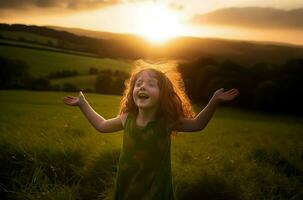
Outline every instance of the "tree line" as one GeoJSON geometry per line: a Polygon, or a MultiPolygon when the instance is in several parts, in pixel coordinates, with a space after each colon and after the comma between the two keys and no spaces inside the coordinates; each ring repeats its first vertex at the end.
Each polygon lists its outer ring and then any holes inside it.
{"type": "MultiPolygon", "coordinates": [[[[196,61],[180,64],[179,69],[183,77],[187,93],[192,101],[201,103],[208,101],[215,90],[222,87],[227,90],[233,88],[238,88],[241,94],[232,102],[228,105],[246,108],[274,112],[279,112],[301,114],[303,110],[303,105],[302,101],[303,97],[303,59],[291,59],[282,64],[257,63],[248,67],[239,64],[231,60],[227,60],[219,62],[212,58],[201,58],[196,61]]],[[[19,89],[42,90],[77,91],[81,89],[72,84],[68,83],[61,85],[50,85],[50,79],[74,76],[78,75],[77,70],[65,70],[56,72],[52,72],[46,77],[35,78],[29,74],[29,67],[24,61],[16,60],[0,57],[0,89],[19,89]]],[[[129,75],[123,71],[101,70],[92,67],[88,70],[88,74],[93,74],[97,75],[94,89],[86,91],[107,94],[115,94],[122,95],[124,88],[124,83],[129,75]]]]}
{"type": "Polygon", "coordinates": [[[64,91],[75,91],[84,90],[88,92],[93,92],[107,94],[115,94],[120,95],[123,93],[124,85],[124,81],[128,78],[128,74],[123,71],[106,69],[107,70],[99,70],[93,67],[89,68],[88,73],[90,75],[96,75],[96,81],[93,89],[79,88],[75,85],[71,83],[65,83],[62,85],[51,85],[51,79],[54,79],[79,76],[78,70],[63,70],[59,71],[51,72],[46,76],[42,77],[36,77],[32,76],[29,72],[29,68],[28,64],[24,61],[0,57],[0,89],[22,89],[35,90],[64,91]]]}
{"type": "Polygon", "coordinates": [[[239,64],[231,60],[227,60],[219,62],[212,58],[201,58],[193,62],[184,64],[179,67],[184,80],[186,89],[192,100],[201,102],[202,101],[208,101],[215,90],[222,87],[227,90],[235,87],[240,90],[240,95],[230,104],[236,106],[266,111],[294,113],[301,114],[303,110],[303,105],[302,101],[303,97],[303,59],[291,59],[282,64],[258,63],[248,67],[239,64]]]}

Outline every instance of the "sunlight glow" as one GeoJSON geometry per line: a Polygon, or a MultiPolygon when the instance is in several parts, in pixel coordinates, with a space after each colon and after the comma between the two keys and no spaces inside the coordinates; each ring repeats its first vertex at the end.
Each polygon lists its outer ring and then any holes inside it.
{"type": "Polygon", "coordinates": [[[168,40],[183,34],[184,32],[184,27],[182,27],[181,21],[180,17],[177,12],[170,9],[167,6],[155,4],[145,4],[138,7],[139,11],[136,15],[135,28],[135,33],[146,38],[154,43],[162,43],[168,40]]]}

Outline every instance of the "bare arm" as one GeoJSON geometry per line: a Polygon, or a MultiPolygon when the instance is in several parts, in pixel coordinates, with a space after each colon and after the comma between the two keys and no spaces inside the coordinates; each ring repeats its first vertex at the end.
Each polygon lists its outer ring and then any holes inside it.
{"type": "Polygon", "coordinates": [[[96,112],[94,110],[89,104],[82,93],[83,92],[80,92],[78,97],[68,96],[64,98],[64,103],[68,105],[75,106],[79,106],[80,109],[91,124],[99,131],[103,133],[106,133],[115,132],[123,129],[123,122],[124,116],[118,116],[114,118],[110,119],[106,119],[100,115],[96,112]]]}
{"type": "Polygon", "coordinates": [[[212,117],[216,109],[220,102],[233,100],[239,93],[240,92],[236,89],[232,89],[228,91],[224,92],[224,91],[223,87],[215,92],[213,96],[206,106],[204,108],[195,118],[191,119],[180,119],[180,123],[174,128],[178,131],[187,132],[199,131],[205,128],[208,123],[212,117]]]}

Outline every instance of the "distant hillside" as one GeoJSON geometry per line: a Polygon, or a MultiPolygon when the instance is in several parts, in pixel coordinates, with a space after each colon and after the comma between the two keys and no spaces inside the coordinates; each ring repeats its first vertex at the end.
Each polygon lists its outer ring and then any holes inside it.
{"type": "Polygon", "coordinates": [[[137,36],[126,34],[127,35],[103,32],[89,31],[78,29],[68,29],[56,30],[46,27],[19,25],[0,24],[0,30],[27,32],[47,37],[56,39],[57,43],[55,47],[60,48],[73,50],[92,53],[100,57],[132,59],[147,58],[168,58],[182,60],[195,60],[201,57],[212,57],[218,60],[233,60],[245,66],[261,62],[274,63],[282,63],[291,58],[303,58],[303,46],[299,46],[282,44],[268,44],[259,42],[247,41],[226,40],[222,39],[208,38],[181,37],[173,40],[162,46],[154,46],[142,38],[137,36]],[[68,30],[72,32],[64,31],[68,30]]]}
{"type": "Polygon", "coordinates": [[[221,39],[203,38],[199,38],[181,37],[183,38],[178,38],[172,41],[168,44],[167,52],[175,56],[190,59],[194,59],[198,57],[212,57],[218,60],[233,60],[238,62],[243,65],[249,65],[254,64],[259,62],[276,63],[274,64],[282,63],[289,59],[296,58],[303,58],[303,46],[283,45],[257,42],[247,41],[225,40],[221,39]]]}
{"type": "Polygon", "coordinates": [[[107,32],[100,31],[96,31],[84,29],[78,28],[69,28],[57,26],[45,26],[45,27],[61,31],[64,31],[79,35],[80,36],[84,36],[101,39],[119,39],[127,37],[137,37],[131,34],[123,34],[107,32]]]}

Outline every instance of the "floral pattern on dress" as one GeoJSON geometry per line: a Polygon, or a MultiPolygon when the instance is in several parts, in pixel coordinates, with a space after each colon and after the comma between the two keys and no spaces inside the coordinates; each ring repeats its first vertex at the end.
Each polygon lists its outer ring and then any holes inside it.
{"type": "Polygon", "coordinates": [[[145,128],[139,128],[135,123],[136,119],[135,115],[129,114],[126,120],[123,138],[123,143],[121,153],[120,155],[114,194],[114,200],[141,200],[145,199],[150,200],[174,200],[174,194],[172,185],[170,151],[170,135],[162,123],[156,122],[149,123],[145,128]]]}

